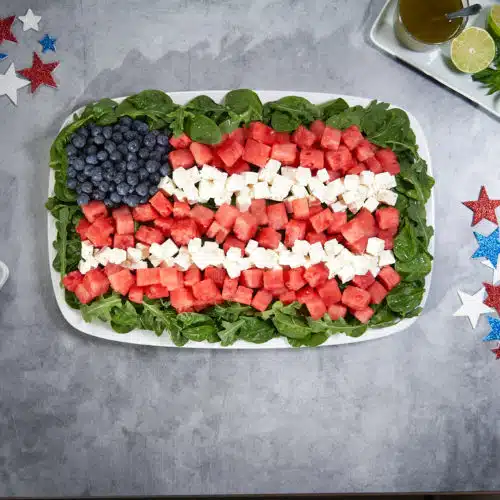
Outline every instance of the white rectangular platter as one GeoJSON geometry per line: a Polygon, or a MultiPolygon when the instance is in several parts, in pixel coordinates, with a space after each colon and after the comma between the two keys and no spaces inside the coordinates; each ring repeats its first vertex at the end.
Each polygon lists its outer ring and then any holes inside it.
{"type": "MultiPolygon", "coordinates": [[[[397,6],[397,0],[388,0],[375,21],[370,32],[370,38],[375,45],[382,50],[400,59],[438,81],[456,92],[461,94],[485,109],[500,119],[500,95],[487,95],[487,89],[477,82],[473,81],[470,75],[462,73],[455,69],[449,59],[449,42],[430,52],[419,52],[413,51],[403,46],[396,36],[394,30],[394,22],[397,6]]],[[[487,14],[490,7],[497,2],[490,0],[482,1],[483,9],[478,15],[469,17],[468,26],[485,27],[487,14]]]]}
{"type": "MultiPolygon", "coordinates": [[[[78,310],[71,309],[64,300],[64,291],[60,285],[60,275],[53,269],[51,264],[55,256],[55,252],[52,243],[56,236],[56,230],[54,218],[48,213],[48,245],[49,263],[53,288],[58,305],[64,317],[71,326],[84,333],[109,340],[134,344],[175,347],[167,332],[158,338],[152,331],[140,330],[135,330],[127,334],[119,334],[113,331],[109,325],[103,322],[86,323],[78,310]]],[[[263,103],[276,100],[288,95],[295,95],[303,97],[315,104],[338,98],[344,98],[350,106],[358,105],[367,106],[371,99],[333,94],[286,91],[256,91],[263,103]]],[[[331,336],[322,346],[359,342],[380,338],[403,331],[416,321],[416,317],[403,320],[397,324],[389,327],[377,329],[369,329],[362,337],[354,338],[341,334],[331,336]]],[[[291,348],[285,338],[275,338],[264,344],[254,344],[243,341],[238,341],[229,347],[222,347],[218,344],[211,344],[207,342],[196,342],[190,341],[182,348],[244,349],[291,348]]],[[[412,129],[415,133],[420,155],[428,163],[428,172],[432,176],[431,160],[426,139],[419,123],[414,116],[408,113],[412,129]]],[[[184,104],[197,95],[206,94],[219,103],[228,91],[188,91],[186,92],[169,92],[170,97],[178,104],[184,104]]],[[[434,199],[432,194],[426,206],[428,223],[434,227],[434,199]]],[[[422,308],[426,301],[431,283],[431,273],[426,278],[426,290],[421,304],[422,308]]],[[[51,170],[49,178],[49,196],[53,196],[54,180],[54,172],[51,170]]],[[[72,122],[73,112],[65,121],[61,128],[72,122]]],[[[434,238],[431,242],[430,253],[434,253],[434,238]]],[[[114,99],[119,102],[125,98],[114,99]]],[[[75,112],[82,112],[83,107],[75,112]]]]}

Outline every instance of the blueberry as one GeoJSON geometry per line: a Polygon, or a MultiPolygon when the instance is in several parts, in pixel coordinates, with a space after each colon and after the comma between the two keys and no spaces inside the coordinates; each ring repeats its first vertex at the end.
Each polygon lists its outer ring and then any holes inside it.
{"type": "Polygon", "coordinates": [[[98,152],[98,148],[94,145],[84,148],[86,149],[84,150],[86,155],[94,155],[98,152]]]}
{"type": "Polygon", "coordinates": [[[154,148],[154,147],[156,144],[156,138],[153,134],[149,133],[144,137],[143,143],[146,147],[150,148],[154,148]]]}
{"type": "Polygon", "coordinates": [[[109,159],[114,162],[117,162],[122,160],[122,155],[119,151],[115,150],[109,154],[109,159]]]}
{"type": "Polygon", "coordinates": [[[67,187],[71,189],[75,189],[77,185],[77,180],[75,178],[71,178],[67,180],[67,187]]]}
{"type": "Polygon", "coordinates": [[[92,155],[88,155],[85,159],[86,163],[92,165],[97,165],[98,163],[98,159],[96,155],[94,154],[90,154],[92,155]]]}
{"type": "Polygon", "coordinates": [[[102,162],[106,161],[108,157],[108,153],[104,150],[100,150],[102,151],[98,151],[97,155],[96,155],[98,160],[101,162],[102,162]]]}
{"type": "Polygon", "coordinates": [[[89,134],[89,128],[84,126],[85,127],[81,127],[78,131],[78,133],[85,137],[87,137],[89,134]]]}
{"type": "Polygon", "coordinates": [[[125,181],[125,174],[122,172],[116,172],[115,177],[115,182],[116,184],[120,184],[120,183],[125,181]]]}
{"type": "Polygon", "coordinates": [[[149,190],[148,184],[147,184],[143,182],[136,186],[135,191],[139,196],[145,196],[148,194],[149,190]]]}
{"type": "Polygon", "coordinates": [[[109,198],[113,203],[117,204],[121,203],[122,199],[122,198],[118,193],[114,192],[112,192],[109,197],[109,198]]]}
{"type": "Polygon", "coordinates": [[[124,125],[120,126],[119,132],[123,134],[129,131],[130,129],[130,127],[126,126],[122,126],[124,125]]]}
{"type": "Polygon", "coordinates": [[[128,153],[127,145],[124,143],[117,145],[117,150],[123,155],[129,154],[128,153]]]}
{"type": "Polygon", "coordinates": [[[86,139],[83,135],[77,134],[72,138],[71,142],[74,147],[78,149],[82,149],[85,147],[86,143],[86,139]]]}
{"type": "Polygon", "coordinates": [[[127,144],[127,148],[129,152],[133,153],[137,153],[139,151],[140,147],[139,141],[137,139],[133,139],[127,144]]]}
{"type": "Polygon", "coordinates": [[[150,154],[150,152],[149,150],[145,148],[141,148],[138,152],[139,157],[142,159],[148,159],[150,154]]]}
{"type": "Polygon", "coordinates": [[[77,194],[81,194],[82,193],[81,188],[81,184],[77,184],[75,190],[77,194]]]}
{"type": "Polygon", "coordinates": [[[111,139],[113,132],[112,127],[108,126],[104,126],[106,127],[103,127],[102,133],[105,139],[107,140],[111,139]]]}
{"type": "Polygon", "coordinates": [[[73,168],[77,171],[80,171],[84,169],[85,163],[82,157],[77,157],[72,160],[72,164],[73,168]]]}
{"type": "Polygon", "coordinates": [[[103,169],[103,179],[108,182],[113,181],[115,177],[115,172],[111,169],[103,169]]]}
{"type": "Polygon", "coordinates": [[[135,161],[129,161],[127,164],[127,170],[131,172],[134,172],[139,169],[139,166],[137,162],[135,161]]]}
{"type": "Polygon", "coordinates": [[[137,161],[139,165],[139,167],[145,167],[146,161],[143,159],[141,158],[138,160],[137,161]]]}
{"type": "Polygon", "coordinates": [[[126,161],[128,162],[133,161],[137,161],[137,155],[134,153],[130,153],[129,151],[126,156],[126,161]]]}
{"type": "Polygon", "coordinates": [[[149,178],[151,183],[156,184],[157,184],[160,182],[161,178],[160,174],[156,172],[157,173],[154,173],[150,174],[149,178]]]}
{"type": "Polygon", "coordinates": [[[116,191],[116,184],[113,182],[109,182],[108,192],[112,192],[116,191]]]}
{"type": "Polygon", "coordinates": [[[132,118],[126,116],[121,118],[120,118],[119,122],[121,126],[126,126],[130,127],[131,126],[133,122],[132,118]]]}
{"type": "Polygon", "coordinates": [[[162,165],[161,166],[159,171],[162,176],[169,176],[171,173],[171,168],[169,164],[167,163],[166,163],[162,165]]]}
{"type": "Polygon", "coordinates": [[[123,134],[125,140],[127,141],[131,141],[137,138],[138,137],[138,133],[135,131],[129,129],[125,132],[123,134]]]}
{"type": "Polygon", "coordinates": [[[123,202],[127,204],[127,205],[131,207],[135,207],[139,204],[140,200],[140,199],[137,195],[131,194],[132,195],[128,195],[123,198],[123,202]]]}
{"type": "Polygon", "coordinates": [[[167,135],[161,134],[156,138],[156,140],[157,144],[161,146],[167,147],[169,144],[169,139],[167,135]]]}
{"type": "Polygon", "coordinates": [[[116,150],[116,144],[113,142],[109,140],[107,140],[104,144],[104,149],[110,154],[114,151],[116,150]]]}
{"type": "Polygon", "coordinates": [[[149,175],[148,171],[144,168],[140,168],[138,172],[139,179],[142,181],[146,180],[149,176],[149,175]]]}
{"type": "Polygon", "coordinates": [[[163,155],[168,152],[168,148],[163,146],[158,146],[155,148],[155,152],[157,152],[163,155]]]}
{"type": "Polygon", "coordinates": [[[105,139],[103,135],[99,135],[94,138],[94,144],[99,145],[103,145],[105,143],[105,139]]]}
{"type": "Polygon", "coordinates": [[[91,136],[94,137],[95,137],[102,134],[102,127],[98,126],[93,126],[91,129],[91,136]]]}
{"type": "Polygon", "coordinates": [[[151,130],[150,133],[156,137],[160,135],[161,132],[159,130],[155,129],[153,130],[151,130]]]}
{"type": "Polygon", "coordinates": [[[139,183],[139,179],[137,174],[130,172],[126,174],[126,182],[131,186],[135,186],[139,183]]]}
{"type": "Polygon", "coordinates": [[[117,184],[116,191],[119,195],[123,196],[128,194],[129,188],[130,187],[127,183],[123,182],[119,182],[121,183],[117,184]]]}
{"type": "Polygon", "coordinates": [[[115,166],[115,171],[117,172],[121,172],[125,173],[126,171],[126,162],[122,160],[123,161],[119,161],[115,166]]]}
{"type": "Polygon", "coordinates": [[[81,193],[77,198],[77,204],[81,206],[81,205],[85,205],[89,203],[90,201],[88,194],[81,193]]]}
{"type": "Polygon", "coordinates": [[[81,188],[83,193],[85,193],[89,194],[92,192],[93,188],[91,182],[86,181],[82,183],[81,188]]]}
{"type": "Polygon", "coordinates": [[[81,173],[77,175],[77,178],[76,176],[78,182],[83,183],[85,180],[86,182],[87,176],[83,173],[81,173]]]}
{"type": "Polygon", "coordinates": [[[154,185],[152,185],[151,187],[150,185],[149,191],[149,195],[152,196],[158,192],[158,186],[154,185]]]}
{"type": "Polygon", "coordinates": [[[66,147],[66,152],[69,158],[70,157],[74,156],[77,154],[77,150],[75,146],[72,144],[68,144],[66,147]]]}
{"type": "Polygon", "coordinates": [[[104,201],[105,206],[107,206],[109,208],[113,208],[115,205],[111,199],[109,198],[105,198],[104,201]]]}
{"type": "Polygon", "coordinates": [[[94,190],[92,193],[92,199],[101,201],[105,199],[106,193],[103,192],[99,190],[94,190]]]}
{"type": "Polygon", "coordinates": [[[91,178],[93,184],[96,185],[100,185],[103,179],[103,175],[101,169],[97,168],[96,168],[91,178]]]}
{"type": "Polygon", "coordinates": [[[95,166],[95,165],[90,164],[86,164],[84,169],[83,171],[84,175],[88,177],[92,176],[95,166]]]}
{"type": "Polygon", "coordinates": [[[77,171],[73,168],[75,167],[68,167],[67,172],[67,177],[70,178],[75,178],[77,174],[77,171]]]}
{"type": "Polygon", "coordinates": [[[140,204],[144,204],[148,202],[149,198],[149,196],[147,195],[140,197],[139,202],[140,204]]]}
{"type": "Polygon", "coordinates": [[[102,168],[105,169],[112,169],[113,167],[113,163],[109,160],[105,160],[101,165],[102,168]]]}
{"type": "Polygon", "coordinates": [[[113,129],[114,132],[116,132],[120,131],[121,125],[118,123],[114,125],[112,129],[113,129]]]}
{"type": "Polygon", "coordinates": [[[132,125],[132,129],[135,130],[143,135],[144,135],[148,132],[149,128],[145,122],[138,120],[134,120],[132,125]]]}
{"type": "Polygon", "coordinates": [[[112,136],[112,140],[117,144],[119,144],[123,142],[123,136],[121,132],[114,132],[112,136]]]}
{"type": "Polygon", "coordinates": [[[163,157],[163,155],[161,152],[157,151],[152,151],[150,154],[149,159],[157,162],[161,162],[163,157]]]}
{"type": "Polygon", "coordinates": [[[88,147],[94,145],[94,141],[93,137],[88,137],[86,140],[86,146],[88,147]]]}
{"type": "Polygon", "coordinates": [[[157,172],[160,167],[160,163],[158,161],[152,160],[148,160],[146,163],[146,170],[151,174],[157,172]]]}

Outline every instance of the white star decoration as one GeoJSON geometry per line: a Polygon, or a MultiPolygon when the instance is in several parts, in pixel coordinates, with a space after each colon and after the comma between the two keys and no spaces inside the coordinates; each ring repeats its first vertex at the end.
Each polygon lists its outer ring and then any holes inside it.
{"type": "Polygon", "coordinates": [[[500,258],[499,260],[496,267],[495,267],[487,260],[480,262],[484,265],[488,267],[493,270],[493,275],[492,284],[496,284],[500,279],[500,258]]]}
{"type": "Polygon", "coordinates": [[[13,102],[13,104],[17,105],[17,91],[22,88],[30,84],[30,81],[19,78],[16,73],[15,67],[12,62],[5,74],[0,74],[0,96],[5,95],[13,102]]]}
{"type": "Polygon", "coordinates": [[[454,313],[454,316],[467,316],[473,328],[476,328],[480,315],[486,313],[493,312],[493,309],[487,306],[483,303],[485,296],[485,288],[481,288],[478,292],[473,295],[470,295],[458,289],[458,294],[463,305],[454,313]]]}
{"type": "Polygon", "coordinates": [[[31,29],[39,32],[39,28],[38,24],[41,20],[41,16],[39,16],[35,15],[31,9],[28,9],[27,13],[23,16],[19,16],[19,20],[23,23],[23,31],[27,31],[31,29]]]}

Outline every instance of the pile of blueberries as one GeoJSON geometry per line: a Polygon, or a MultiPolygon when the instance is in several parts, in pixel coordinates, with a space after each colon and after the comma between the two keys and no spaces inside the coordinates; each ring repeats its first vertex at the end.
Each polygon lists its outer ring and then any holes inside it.
{"type": "Polygon", "coordinates": [[[82,206],[92,200],[101,200],[110,208],[123,204],[133,207],[147,202],[149,198],[157,192],[160,179],[171,174],[171,170],[167,156],[170,150],[169,137],[166,132],[151,130],[146,122],[128,117],[122,117],[117,124],[110,126],[99,126],[91,123],[78,129],[71,137],[66,149],[69,165],[67,171],[67,186],[78,193],[77,203],[82,206]]]}

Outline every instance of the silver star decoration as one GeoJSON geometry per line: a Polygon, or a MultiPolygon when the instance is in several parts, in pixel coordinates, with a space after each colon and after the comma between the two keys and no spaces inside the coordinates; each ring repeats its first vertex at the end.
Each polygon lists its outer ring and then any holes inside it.
{"type": "Polygon", "coordinates": [[[467,316],[473,328],[476,328],[480,315],[486,313],[493,312],[493,309],[485,305],[483,302],[485,298],[485,288],[482,288],[472,296],[458,289],[458,294],[463,305],[452,315],[457,316],[467,316]]]}
{"type": "Polygon", "coordinates": [[[11,100],[13,104],[17,105],[17,91],[22,88],[30,84],[31,83],[27,80],[22,79],[17,76],[14,64],[12,62],[5,74],[0,74],[0,96],[5,95],[11,100]]]}
{"type": "Polygon", "coordinates": [[[492,284],[495,284],[500,281],[500,259],[496,267],[493,266],[490,261],[486,260],[481,262],[482,264],[491,269],[493,269],[493,277],[492,284]]]}
{"type": "Polygon", "coordinates": [[[31,30],[39,31],[39,27],[38,24],[41,20],[41,16],[39,16],[35,15],[31,9],[28,9],[27,13],[23,16],[19,16],[18,18],[23,24],[23,31],[27,31],[33,29],[31,30]]]}

